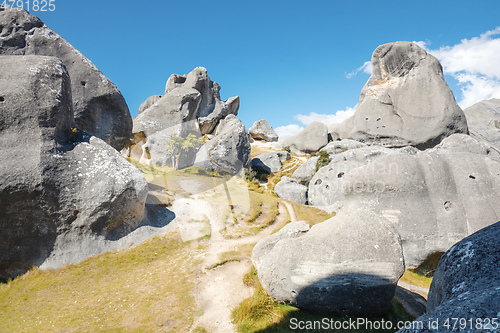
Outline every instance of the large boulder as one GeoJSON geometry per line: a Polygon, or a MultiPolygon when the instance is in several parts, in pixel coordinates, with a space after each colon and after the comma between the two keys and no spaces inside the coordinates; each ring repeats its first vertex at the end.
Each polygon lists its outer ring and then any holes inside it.
{"type": "Polygon", "coordinates": [[[481,101],[463,110],[466,116],[471,135],[495,148],[498,151],[500,151],[500,99],[491,99],[489,100],[481,101]]]}
{"type": "Polygon", "coordinates": [[[498,332],[500,328],[500,281],[500,221],[473,234],[451,247],[442,257],[435,272],[428,297],[427,306],[427,314],[417,319],[410,328],[398,332],[450,332],[454,326],[465,332],[498,332]]]}
{"type": "Polygon", "coordinates": [[[366,147],[367,145],[361,142],[353,140],[347,139],[342,139],[344,140],[339,140],[331,142],[330,142],[324,147],[319,151],[324,151],[328,153],[329,155],[333,155],[341,153],[345,151],[363,147],[366,147]]]}
{"type": "Polygon", "coordinates": [[[279,141],[278,140],[278,135],[271,126],[266,120],[262,119],[263,120],[256,121],[249,130],[249,133],[252,139],[259,140],[263,140],[269,142],[279,141]]]}
{"type": "Polygon", "coordinates": [[[437,59],[415,44],[407,42],[396,42],[379,46],[374,52],[372,56],[373,73],[362,90],[355,114],[342,123],[339,132],[341,139],[349,138],[371,144],[392,147],[399,147],[410,145],[420,148],[432,147],[439,143],[446,137],[455,133],[468,133],[467,122],[464,113],[455,101],[453,94],[443,78],[442,67],[437,59]]]}
{"type": "Polygon", "coordinates": [[[128,145],[132,132],[132,120],[125,100],[115,85],[97,69],[95,65],[59,35],[47,27],[41,20],[24,10],[16,9],[0,10],[1,41],[0,48],[0,55],[32,55],[55,56],[63,61],[70,75],[74,115],[76,125],[90,134],[100,138],[115,148],[120,149],[128,145]]]}
{"type": "Polygon", "coordinates": [[[312,177],[315,175],[316,171],[317,162],[319,158],[319,156],[311,156],[307,161],[302,164],[295,170],[291,176],[291,178],[302,184],[308,184],[312,177]]]}
{"type": "Polygon", "coordinates": [[[333,205],[335,211],[348,211],[360,209],[369,209],[381,214],[394,223],[402,239],[407,267],[416,268],[432,257],[444,253],[452,245],[474,232],[499,220],[500,216],[500,207],[497,202],[500,195],[500,162],[490,156],[495,152],[468,135],[456,134],[447,138],[435,148],[421,151],[415,148],[389,149],[374,146],[350,150],[335,156],[331,163],[318,171],[309,184],[308,200],[311,204],[325,206],[333,205]],[[374,149],[373,153],[368,154],[366,149],[374,149]]]}
{"type": "Polygon", "coordinates": [[[288,147],[292,153],[303,155],[312,153],[317,152],[328,143],[328,130],[327,126],[322,123],[318,122],[312,122],[302,131],[298,134],[277,143],[277,148],[283,148],[288,147]]]}
{"type": "Polygon", "coordinates": [[[59,265],[71,262],[76,258],[83,259],[76,254],[63,255],[66,245],[78,245],[85,235],[90,238],[116,239],[136,228],[144,218],[144,208],[149,186],[140,172],[120,156],[118,152],[101,140],[77,129],[73,116],[70,77],[64,64],[56,57],[36,56],[1,56],[0,61],[0,194],[0,227],[2,234],[0,241],[0,279],[10,278],[22,273],[34,265],[42,264],[57,251],[59,265]],[[60,243],[60,237],[72,235],[73,244],[60,243]]]}
{"type": "Polygon", "coordinates": [[[373,316],[384,315],[390,308],[397,282],[403,273],[405,268],[401,244],[398,234],[389,221],[371,211],[357,211],[338,215],[326,221],[313,226],[308,232],[291,232],[294,237],[270,236],[279,239],[263,240],[254,247],[259,253],[252,254],[253,260],[257,259],[258,275],[260,282],[269,295],[280,301],[288,302],[302,309],[338,315],[365,316],[373,316]],[[267,250],[267,254],[260,253],[263,248],[267,250]]]}
{"type": "Polygon", "coordinates": [[[135,159],[140,156],[139,162],[147,164],[172,165],[172,155],[166,148],[172,135],[177,135],[183,137],[191,133],[199,137],[208,134],[214,134],[215,130],[219,123],[229,115],[236,115],[239,107],[239,97],[232,97],[225,102],[220,99],[220,86],[215,82],[211,81],[205,68],[199,66],[186,75],[180,75],[174,74],[170,76],[167,82],[164,96],[159,95],[149,97],[141,106],[141,111],[133,120],[133,134],[140,139],[134,141],[131,148],[123,153],[127,156],[135,159]]]}
{"type": "Polygon", "coordinates": [[[228,115],[218,126],[216,133],[217,135],[204,144],[197,153],[194,165],[207,171],[215,171],[221,173],[234,175],[250,165],[250,155],[251,147],[248,139],[247,130],[240,120],[233,115],[228,115]]]}
{"type": "Polygon", "coordinates": [[[258,171],[266,173],[275,173],[282,169],[282,163],[289,159],[290,159],[290,153],[286,151],[277,151],[275,152],[269,152],[260,154],[251,160],[251,165],[252,169],[258,171]]]}
{"type": "Polygon", "coordinates": [[[295,180],[284,175],[279,182],[275,186],[274,191],[279,197],[283,199],[292,201],[303,205],[307,204],[307,195],[308,187],[299,183],[295,180]]]}

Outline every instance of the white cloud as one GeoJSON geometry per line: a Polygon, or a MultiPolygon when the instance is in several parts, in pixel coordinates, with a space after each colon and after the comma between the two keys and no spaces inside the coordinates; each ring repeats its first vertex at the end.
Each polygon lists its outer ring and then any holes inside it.
{"type": "Polygon", "coordinates": [[[291,125],[281,126],[274,129],[277,134],[278,134],[279,138],[280,141],[287,138],[295,135],[301,132],[301,131],[305,128],[295,124],[289,124],[291,125]]]}
{"type": "Polygon", "coordinates": [[[427,50],[427,45],[431,43],[428,42],[422,41],[413,41],[411,42],[417,45],[426,50],[427,50]]]}
{"type": "Polygon", "coordinates": [[[470,39],[462,39],[460,43],[452,46],[443,46],[436,50],[430,50],[428,51],[439,59],[443,67],[445,74],[448,74],[455,78],[461,88],[462,95],[459,104],[463,109],[475,103],[485,99],[495,98],[500,98],[500,27],[470,39]]]}
{"type": "Polygon", "coordinates": [[[327,125],[334,123],[341,123],[346,119],[354,114],[356,106],[353,108],[348,107],[344,110],[339,110],[334,114],[320,114],[312,112],[307,115],[299,114],[293,117],[297,120],[303,124],[306,125],[310,124],[311,122],[318,121],[323,123],[327,125]]]}
{"type": "Polygon", "coordinates": [[[359,67],[355,70],[354,71],[347,74],[346,75],[347,78],[349,79],[355,76],[360,72],[362,72],[366,74],[371,75],[373,69],[371,61],[366,61],[363,65],[359,67]]]}

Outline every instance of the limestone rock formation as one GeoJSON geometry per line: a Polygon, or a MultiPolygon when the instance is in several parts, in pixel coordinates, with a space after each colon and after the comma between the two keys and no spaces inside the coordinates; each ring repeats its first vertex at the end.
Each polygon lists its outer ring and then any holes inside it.
{"type": "Polygon", "coordinates": [[[328,130],[327,126],[319,122],[312,122],[302,131],[298,134],[277,143],[277,148],[282,148],[289,147],[291,152],[297,154],[302,155],[319,151],[323,147],[328,143],[328,130]]]}
{"type": "Polygon", "coordinates": [[[480,230],[459,242],[452,247],[442,256],[434,276],[429,293],[427,305],[427,314],[417,319],[421,328],[407,329],[398,332],[438,332],[450,332],[454,322],[452,318],[459,318],[462,331],[475,332],[490,332],[498,331],[500,306],[500,240],[500,221],[490,226],[480,230]],[[436,328],[431,325],[436,322],[440,323],[436,328]],[[445,326],[447,319],[450,326],[445,326]]]}
{"type": "Polygon", "coordinates": [[[316,167],[319,156],[314,156],[310,158],[305,162],[298,167],[290,177],[300,183],[304,183],[308,184],[311,179],[314,175],[316,171],[316,167]]]}
{"type": "Polygon", "coordinates": [[[289,200],[303,205],[307,204],[308,200],[307,195],[308,188],[305,186],[299,183],[295,180],[284,175],[276,185],[274,189],[275,193],[282,199],[289,200]]]}
{"type": "Polygon", "coordinates": [[[500,219],[500,207],[497,202],[500,195],[500,162],[496,159],[491,158],[492,150],[468,135],[456,134],[447,138],[435,148],[423,151],[410,147],[399,149],[390,149],[373,146],[346,151],[335,156],[330,164],[320,169],[309,184],[308,201],[314,205],[333,205],[335,211],[348,211],[360,209],[372,210],[381,214],[394,223],[402,239],[407,267],[416,268],[434,254],[444,253],[450,246],[474,232],[500,219]]]}
{"type": "Polygon", "coordinates": [[[202,146],[196,156],[195,166],[208,171],[215,171],[220,173],[236,175],[244,168],[250,166],[250,152],[251,148],[248,139],[247,130],[240,120],[233,115],[228,115],[221,123],[216,131],[217,135],[202,146]]]}
{"type": "Polygon", "coordinates": [[[153,95],[149,97],[139,106],[138,113],[142,113],[143,112],[156,103],[164,96],[162,95],[153,95]]]}
{"type": "Polygon", "coordinates": [[[333,141],[340,140],[340,137],[339,132],[341,124],[339,123],[333,123],[327,126],[328,128],[329,141],[333,141]]]}
{"type": "Polygon", "coordinates": [[[468,133],[467,122],[464,113],[456,103],[452,92],[444,80],[441,65],[437,59],[415,44],[407,42],[396,42],[379,46],[372,55],[373,74],[362,89],[357,109],[354,115],[343,122],[339,130],[340,138],[349,138],[370,144],[391,147],[399,147],[410,145],[420,148],[432,147],[439,143],[446,137],[454,133],[468,133]]]}
{"type": "MultiPolygon", "coordinates": [[[[172,165],[172,155],[166,148],[171,136],[176,135],[183,137],[189,134],[195,134],[199,137],[203,136],[218,135],[217,128],[229,115],[236,116],[239,106],[239,97],[231,97],[225,102],[220,99],[220,86],[215,82],[211,81],[207,74],[207,70],[202,67],[198,67],[186,75],[172,74],[167,81],[164,97],[159,95],[149,97],[141,106],[142,111],[133,120],[134,125],[133,130],[135,139],[130,149],[122,153],[145,164],[172,165]]],[[[199,165],[206,166],[217,164],[217,160],[210,163],[199,163],[199,165]]],[[[185,161],[185,166],[192,165],[194,160],[185,161]]],[[[246,146],[242,140],[238,147],[246,146]]],[[[239,163],[245,165],[249,164],[246,160],[239,163]]],[[[204,157],[208,158],[207,152],[203,151],[204,157]]]]}
{"type": "Polygon", "coordinates": [[[389,221],[370,211],[357,211],[338,215],[322,223],[315,225],[307,232],[292,232],[293,237],[286,237],[290,230],[285,230],[285,235],[272,236],[271,241],[265,239],[258,244],[255,251],[268,250],[267,254],[257,253],[252,255],[253,259],[257,259],[258,275],[260,282],[269,295],[278,300],[288,302],[302,309],[338,315],[369,316],[383,315],[389,310],[397,282],[403,273],[405,268],[400,240],[398,234],[389,221]],[[280,238],[275,244],[275,238],[280,238]]]}
{"type": "Polygon", "coordinates": [[[278,140],[278,135],[271,126],[266,120],[262,119],[263,120],[256,121],[249,130],[249,133],[252,139],[257,140],[263,140],[269,142],[279,141],[278,140]]]}
{"type": "Polygon", "coordinates": [[[290,158],[290,153],[286,151],[277,151],[275,152],[269,152],[260,154],[251,160],[251,165],[252,169],[258,171],[266,173],[274,173],[279,171],[282,167],[282,163],[290,158]]]}
{"type": "Polygon", "coordinates": [[[297,238],[301,236],[310,230],[310,226],[307,222],[303,221],[297,221],[295,222],[291,222],[286,225],[279,231],[267,237],[260,240],[255,246],[252,251],[251,259],[254,266],[257,270],[259,270],[261,262],[278,242],[283,239],[297,238]]]}
{"type": "Polygon", "coordinates": [[[479,140],[482,140],[493,147],[498,151],[500,151],[500,99],[491,99],[489,100],[481,101],[465,109],[464,112],[466,116],[471,135],[475,137],[479,140]]]}
{"type": "MultiPolygon", "coordinates": [[[[2,233],[0,240],[0,279],[10,278],[22,273],[32,266],[42,264],[54,251],[63,252],[65,243],[59,243],[59,237],[73,235],[73,240],[85,235],[91,238],[100,237],[108,239],[115,239],[136,228],[144,218],[144,210],[148,186],[141,173],[120,156],[118,152],[101,140],[77,129],[73,116],[70,77],[64,64],[56,57],[36,56],[1,56],[0,61],[0,182],[0,226],[2,233]]],[[[59,258],[60,263],[67,263],[64,258],[59,258]]],[[[30,16],[23,15],[28,19],[35,20],[30,16]]]]}
{"type": "Polygon", "coordinates": [[[353,140],[347,139],[342,139],[344,140],[330,142],[326,146],[321,149],[321,151],[325,151],[330,155],[334,155],[346,151],[350,149],[354,149],[364,147],[368,146],[367,145],[361,142],[353,140]]]}
{"type": "Polygon", "coordinates": [[[0,50],[0,55],[31,55],[54,56],[61,59],[66,66],[71,78],[71,87],[73,102],[74,116],[77,127],[89,133],[102,139],[116,149],[120,149],[128,145],[132,132],[132,120],[125,100],[115,85],[97,69],[95,65],[59,35],[47,27],[41,20],[24,10],[16,9],[0,10],[0,25],[2,29],[1,33],[0,50]]]}

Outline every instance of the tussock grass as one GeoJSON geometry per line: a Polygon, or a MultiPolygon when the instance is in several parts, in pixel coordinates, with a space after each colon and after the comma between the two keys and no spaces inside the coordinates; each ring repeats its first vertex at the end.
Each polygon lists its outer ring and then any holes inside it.
{"type": "Polygon", "coordinates": [[[185,332],[191,327],[197,308],[191,292],[194,287],[194,277],[201,260],[202,249],[194,247],[192,243],[182,243],[176,233],[157,236],[133,248],[106,253],[88,259],[77,265],[70,265],[58,270],[45,270],[33,269],[21,276],[5,284],[0,284],[0,332],[151,332],[168,331],[185,332]]]}
{"type": "Polygon", "coordinates": [[[400,281],[405,283],[429,289],[433,279],[434,278],[423,275],[417,273],[410,270],[406,270],[403,275],[400,279],[400,281]]]}
{"type": "Polygon", "coordinates": [[[330,214],[322,210],[315,207],[302,205],[294,202],[289,202],[294,206],[298,220],[303,220],[309,223],[311,226],[325,221],[331,217],[335,216],[335,212],[330,214]]]}
{"type": "MultiPolygon", "coordinates": [[[[332,319],[336,321],[348,321],[350,317],[334,317],[323,314],[316,314],[301,310],[293,306],[275,301],[264,291],[258,279],[256,268],[252,267],[249,273],[245,275],[243,280],[246,285],[256,288],[254,294],[249,298],[240,303],[232,312],[232,320],[236,324],[238,332],[245,333],[262,332],[297,332],[297,330],[290,330],[291,319],[294,318],[298,321],[320,321],[324,318],[332,319]]],[[[379,321],[382,319],[393,322],[395,328],[398,321],[412,321],[416,319],[405,311],[402,305],[393,299],[391,308],[388,314],[380,318],[368,318],[373,321],[379,321]]],[[[393,332],[396,330],[341,330],[337,332],[393,332]]],[[[325,330],[300,330],[300,332],[325,332],[325,330]]],[[[355,321],[357,318],[351,318],[355,321]]],[[[331,330],[328,332],[335,332],[331,330]]]]}

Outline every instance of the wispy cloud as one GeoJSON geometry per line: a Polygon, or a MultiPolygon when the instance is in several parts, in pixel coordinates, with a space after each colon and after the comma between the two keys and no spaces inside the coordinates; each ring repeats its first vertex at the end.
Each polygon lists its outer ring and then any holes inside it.
{"type": "Polygon", "coordinates": [[[356,106],[354,108],[348,107],[344,110],[339,110],[332,114],[320,114],[312,112],[307,115],[299,114],[294,116],[294,118],[303,124],[306,125],[310,124],[311,122],[318,121],[323,123],[327,125],[334,123],[341,123],[346,119],[354,114],[356,106]]]}
{"type": "Polygon", "coordinates": [[[299,133],[303,130],[304,130],[304,127],[295,124],[291,124],[289,125],[277,127],[273,130],[278,134],[279,138],[280,141],[287,138],[295,135],[299,133]]]}
{"type": "Polygon", "coordinates": [[[455,78],[461,88],[461,97],[459,103],[463,109],[475,103],[485,99],[496,98],[500,98],[500,26],[495,29],[486,32],[477,37],[466,39],[462,39],[460,43],[452,46],[443,46],[436,50],[427,50],[439,59],[443,67],[445,74],[448,74],[455,78]]]}
{"type": "Polygon", "coordinates": [[[371,61],[366,61],[364,64],[353,71],[345,75],[349,79],[355,76],[361,72],[366,74],[371,75],[372,73],[372,65],[371,61]]]}

